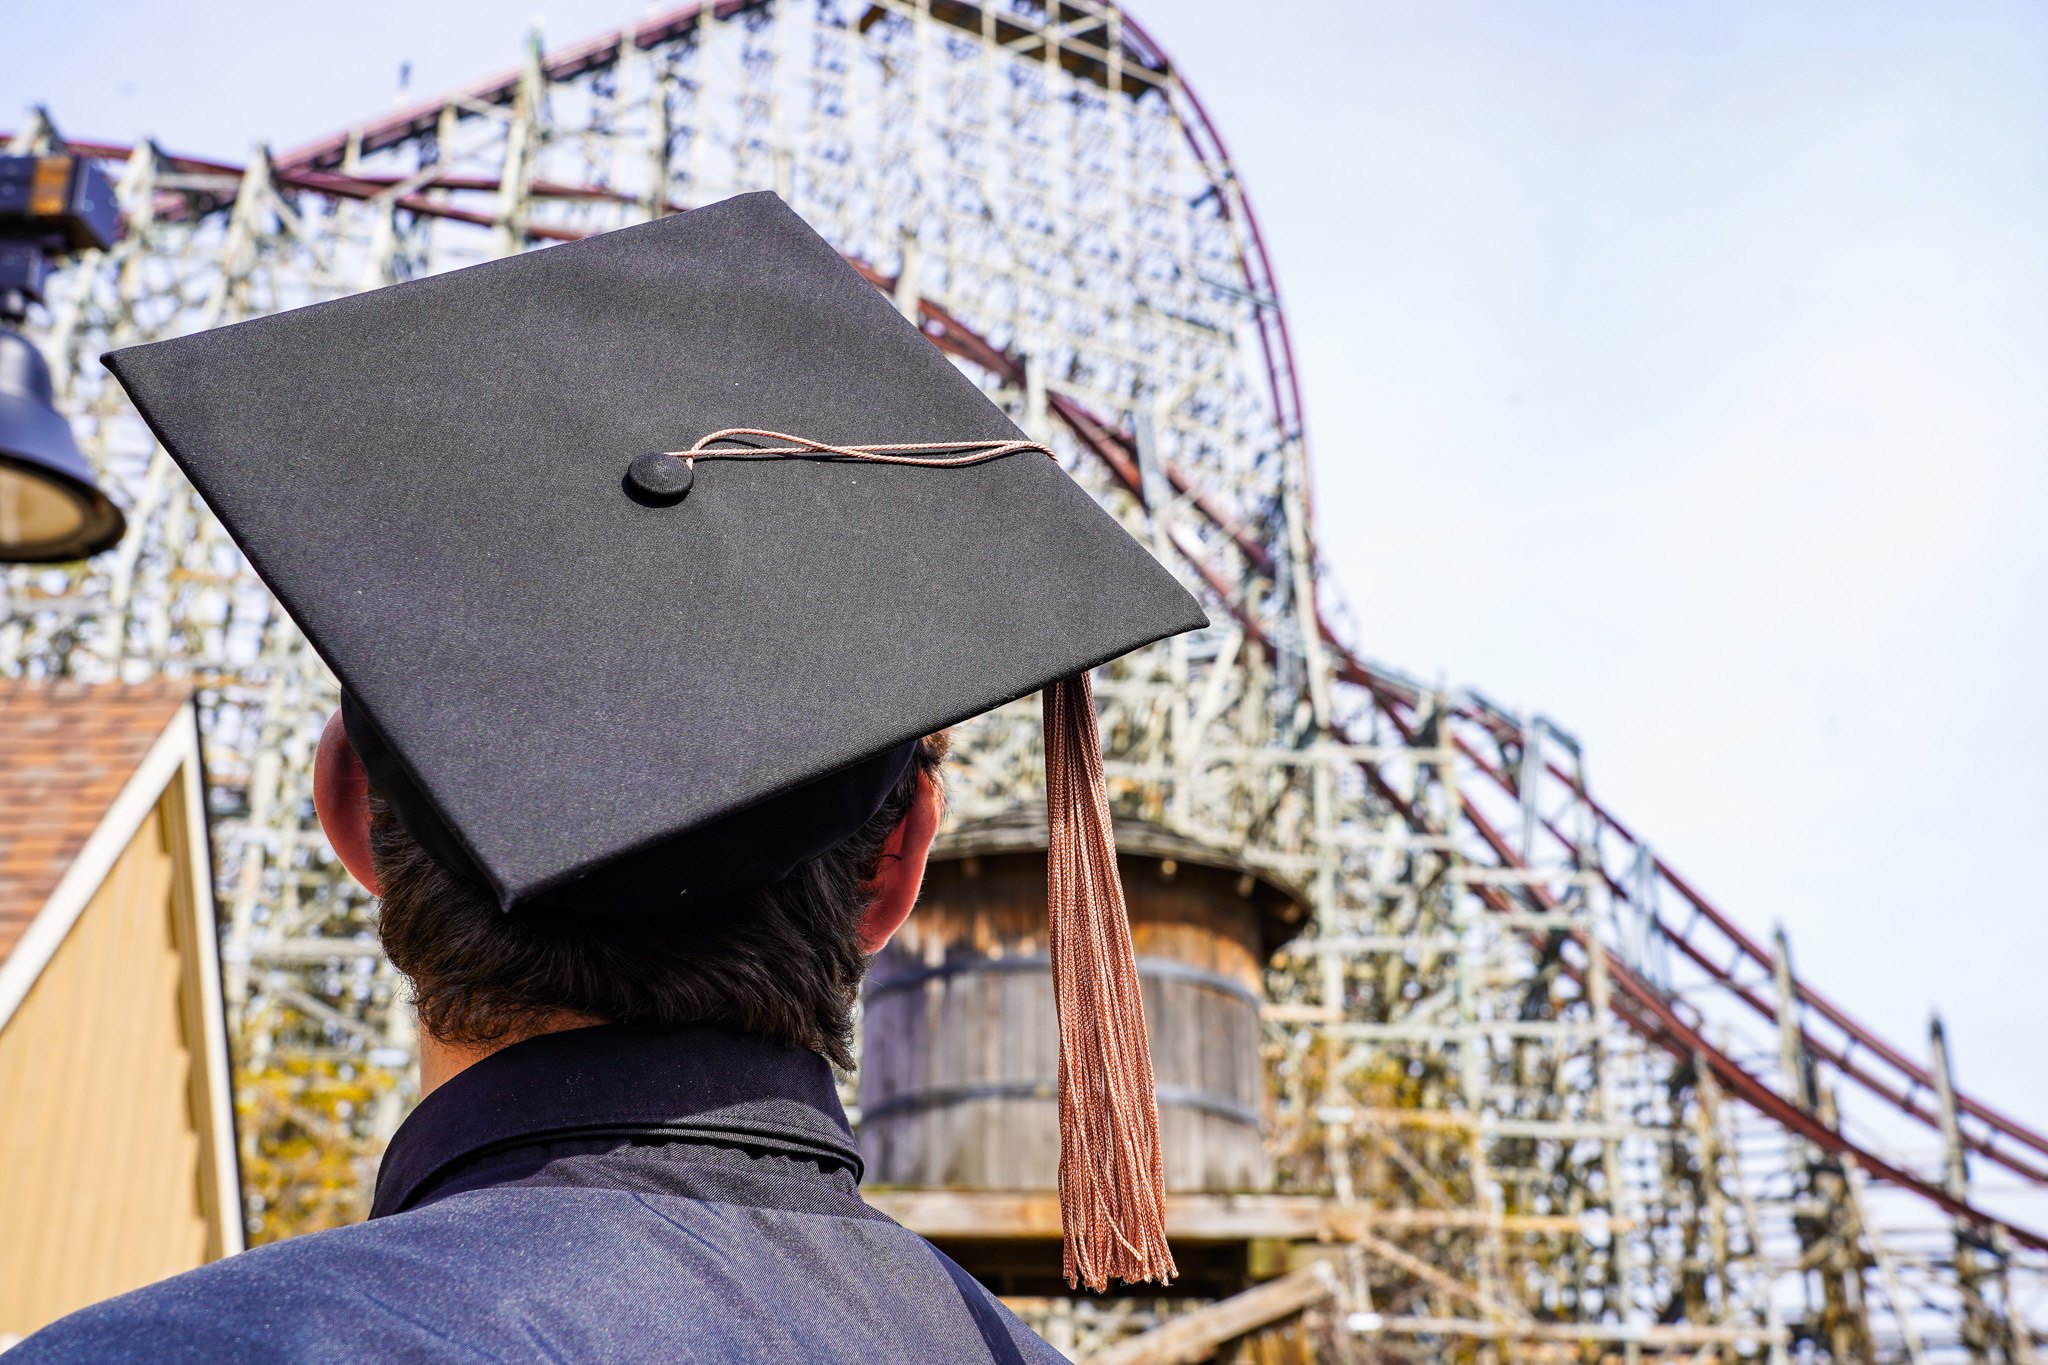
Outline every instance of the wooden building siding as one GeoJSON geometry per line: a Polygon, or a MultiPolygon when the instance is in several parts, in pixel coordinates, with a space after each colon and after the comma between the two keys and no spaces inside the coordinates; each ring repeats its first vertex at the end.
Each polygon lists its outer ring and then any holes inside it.
{"type": "Polygon", "coordinates": [[[79,1307],[200,1264],[241,1246],[210,903],[194,720],[186,707],[159,734],[71,868],[75,899],[60,887],[31,929],[8,966],[33,972],[0,998],[0,1345],[79,1307]]]}

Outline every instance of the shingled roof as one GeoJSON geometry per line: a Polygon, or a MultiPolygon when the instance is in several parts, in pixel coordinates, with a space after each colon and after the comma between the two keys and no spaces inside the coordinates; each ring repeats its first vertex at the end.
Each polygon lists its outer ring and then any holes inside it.
{"type": "Polygon", "coordinates": [[[86,685],[67,681],[32,682],[0,680],[0,962],[4,962],[131,777],[191,694],[190,684],[169,683],[86,685]]]}

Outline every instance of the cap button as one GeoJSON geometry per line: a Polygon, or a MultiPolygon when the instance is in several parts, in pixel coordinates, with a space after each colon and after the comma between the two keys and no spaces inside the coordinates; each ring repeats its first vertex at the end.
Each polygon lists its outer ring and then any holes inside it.
{"type": "Polygon", "coordinates": [[[673,503],[688,494],[694,480],[693,462],[684,457],[666,452],[650,452],[638,456],[631,461],[625,476],[629,489],[647,500],[659,503],[673,503]]]}

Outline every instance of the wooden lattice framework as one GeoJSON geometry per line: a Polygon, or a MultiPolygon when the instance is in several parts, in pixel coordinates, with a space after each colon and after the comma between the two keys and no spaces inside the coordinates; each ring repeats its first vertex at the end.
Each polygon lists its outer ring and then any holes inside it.
{"type": "MultiPolygon", "coordinates": [[[[246,165],[73,140],[119,180],[125,235],[67,269],[38,331],[91,457],[131,509],[128,539],[85,567],[9,571],[0,605],[0,673],[193,677],[204,687],[226,980],[237,1041],[251,1233],[260,1240],[356,1217],[379,1149],[409,1102],[410,1014],[373,941],[373,908],[340,874],[311,819],[310,756],[335,683],[94,362],[98,353],[585,235],[760,187],[785,195],[1208,602],[1216,626],[1107,669],[1097,682],[1118,807],[1301,887],[1315,923],[1270,969],[1266,1013],[1276,1185],[1264,1198],[1296,1261],[1332,1254],[1341,1272],[1308,1321],[1322,1350],[1373,1360],[2033,1359],[2016,1297],[2044,1273],[2044,1239],[1970,1200],[1969,1164],[2048,1184],[2048,1141],[1949,1085],[1945,1050],[1926,1066],[1871,1035],[1701,897],[1590,796],[1579,746],[1561,728],[1369,663],[1315,554],[1307,445],[1284,316],[1247,193],[1193,90],[1157,43],[1112,4],[725,0],[678,10],[560,52],[531,42],[508,74],[246,165]],[[1857,1119],[1922,1124],[1941,1152],[1918,1165],[1883,1154],[1857,1119]]],[[[953,781],[954,817],[980,820],[1036,799],[1036,713],[1019,705],[965,728],[953,781]]],[[[1030,1306],[1060,1345],[1092,1351],[1191,1306],[1174,1299],[1030,1306]]],[[[21,150],[64,141],[45,117],[14,137],[21,150]]],[[[1444,543],[1455,554],[1457,510],[1440,508],[1444,543]]]]}

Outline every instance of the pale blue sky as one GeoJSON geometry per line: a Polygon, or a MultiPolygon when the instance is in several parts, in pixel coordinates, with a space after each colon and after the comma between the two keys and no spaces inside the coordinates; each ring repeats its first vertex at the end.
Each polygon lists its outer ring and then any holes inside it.
{"type": "MultiPolygon", "coordinates": [[[[1135,11],[1204,94],[1260,207],[1295,330],[1318,466],[1321,535],[1376,658],[1551,715],[1586,742],[1595,790],[1681,869],[1754,930],[1787,923],[1802,970],[1917,1052],[1929,1007],[1946,1010],[1964,1084],[2048,1122],[2036,1037],[2048,1023],[2048,898],[2034,878],[2048,812],[2048,709],[2034,695],[2048,668],[2048,548],[2048,12],[2035,5],[1639,0],[1243,4],[1242,0],[1153,0],[1135,11]]],[[[0,122],[40,99],[79,137],[155,136],[172,149],[239,159],[257,138],[285,146],[389,106],[402,60],[418,93],[510,66],[536,5],[485,0],[309,6],[0,2],[0,122]]],[[[618,0],[547,0],[549,40],[575,40],[640,13],[618,0]]]]}

